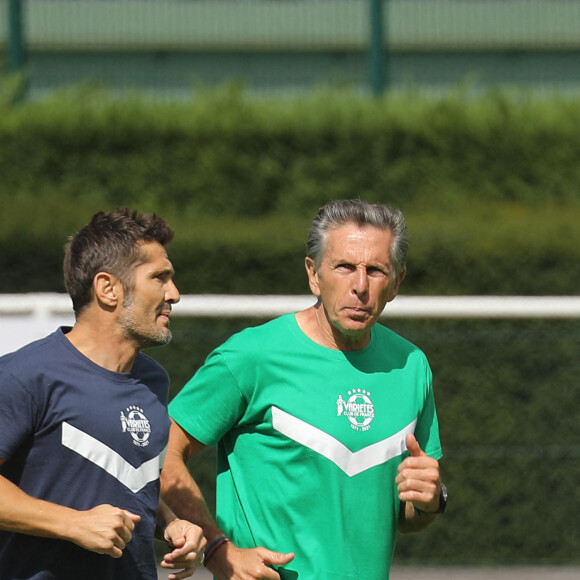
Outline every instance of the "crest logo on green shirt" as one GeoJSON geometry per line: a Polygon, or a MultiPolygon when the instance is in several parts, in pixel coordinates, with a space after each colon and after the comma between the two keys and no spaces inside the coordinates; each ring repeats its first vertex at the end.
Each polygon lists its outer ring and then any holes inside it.
{"type": "Polygon", "coordinates": [[[374,418],[374,406],[370,398],[371,394],[364,389],[356,388],[348,391],[349,398],[345,401],[340,394],[337,403],[337,416],[343,416],[347,417],[353,429],[360,431],[366,431],[372,428],[370,424],[374,418]]]}

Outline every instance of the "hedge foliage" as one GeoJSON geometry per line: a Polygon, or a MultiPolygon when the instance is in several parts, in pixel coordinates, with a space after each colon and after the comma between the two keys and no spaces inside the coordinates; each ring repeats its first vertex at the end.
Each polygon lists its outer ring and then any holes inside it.
{"type": "Polygon", "coordinates": [[[319,206],[331,199],[356,196],[401,207],[409,220],[411,240],[409,272],[403,291],[416,294],[574,294],[578,292],[580,218],[580,103],[555,96],[536,97],[493,93],[477,97],[459,93],[437,98],[396,94],[377,101],[346,93],[320,93],[300,99],[251,99],[232,86],[200,94],[194,102],[155,103],[134,97],[119,101],[89,87],[76,87],[42,102],[0,107],[0,263],[12,275],[0,283],[0,292],[63,290],[60,272],[62,248],[67,236],[84,224],[95,211],[126,205],[162,214],[178,232],[171,251],[182,292],[275,293],[307,293],[302,263],[306,231],[319,206]]]}
{"type": "Polygon", "coordinates": [[[401,537],[398,546],[398,560],[420,563],[423,557],[436,564],[580,564],[580,557],[574,547],[580,539],[580,526],[570,518],[569,508],[580,509],[580,494],[575,483],[580,475],[580,432],[577,428],[580,412],[575,402],[578,396],[580,328],[576,321],[438,321],[414,320],[387,324],[423,348],[428,355],[432,366],[445,457],[442,462],[443,476],[455,496],[453,506],[445,518],[420,535],[401,537]]]}

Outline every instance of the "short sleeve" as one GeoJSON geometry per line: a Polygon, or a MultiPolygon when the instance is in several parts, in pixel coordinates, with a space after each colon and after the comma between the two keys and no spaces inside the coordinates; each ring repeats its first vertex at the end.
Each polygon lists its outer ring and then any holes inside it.
{"type": "Polygon", "coordinates": [[[35,428],[35,407],[33,399],[30,394],[14,376],[6,372],[0,372],[0,457],[6,461],[10,459],[21,443],[33,433],[35,428]]]}
{"type": "Polygon", "coordinates": [[[415,435],[421,447],[426,454],[436,459],[440,459],[443,455],[440,441],[438,419],[436,411],[432,381],[431,369],[427,366],[426,373],[427,387],[423,409],[418,419],[415,435]]]}
{"type": "Polygon", "coordinates": [[[238,384],[221,353],[214,351],[193,377],[174,398],[169,405],[169,413],[172,419],[182,427],[190,435],[206,445],[215,445],[237,422],[244,413],[246,403],[238,384]]]}

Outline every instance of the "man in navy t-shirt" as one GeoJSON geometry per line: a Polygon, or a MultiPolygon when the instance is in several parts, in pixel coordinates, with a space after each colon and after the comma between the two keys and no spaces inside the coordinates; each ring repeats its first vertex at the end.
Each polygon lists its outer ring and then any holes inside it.
{"type": "Polygon", "coordinates": [[[201,559],[205,542],[200,528],[177,517],[159,498],[159,477],[167,446],[169,423],[167,407],[169,379],[163,368],[140,350],[170,342],[169,318],[172,306],[180,297],[173,280],[173,269],[164,247],[174,236],[166,222],[155,215],[120,209],[108,213],[100,212],[67,243],[64,264],[65,283],[72,300],[76,320],[73,328],[63,328],[0,359],[0,576],[4,579],[66,580],[77,577],[86,580],[157,580],[157,572],[153,549],[154,536],[166,540],[172,548],[161,565],[174,571],[170,578],[190,577],[201,559]]]}

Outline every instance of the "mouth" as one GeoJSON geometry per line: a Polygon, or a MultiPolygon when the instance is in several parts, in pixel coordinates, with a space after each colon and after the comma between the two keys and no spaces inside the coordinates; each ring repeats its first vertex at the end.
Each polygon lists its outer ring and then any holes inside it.
{"type": "Polygon", "coordinates": [[[371,311],[367,308],[359,306],[348,306],[344,308],[346,310],[354,313],[367,314],[371,311]]]}
{"type": "Polygon", "coordinates": [[[164,309],[159,313],[158,317],[163,319],[169,322],[171,311],[171,309],[164,309]]]}
{"type": "Polygon", "coordinates": [[[358,319],[366,318],[371,314],[369,310],[364,308],[356,307],[348,307],[344,309],[348,312],[348,313],[351,318],[358,319]]]}

